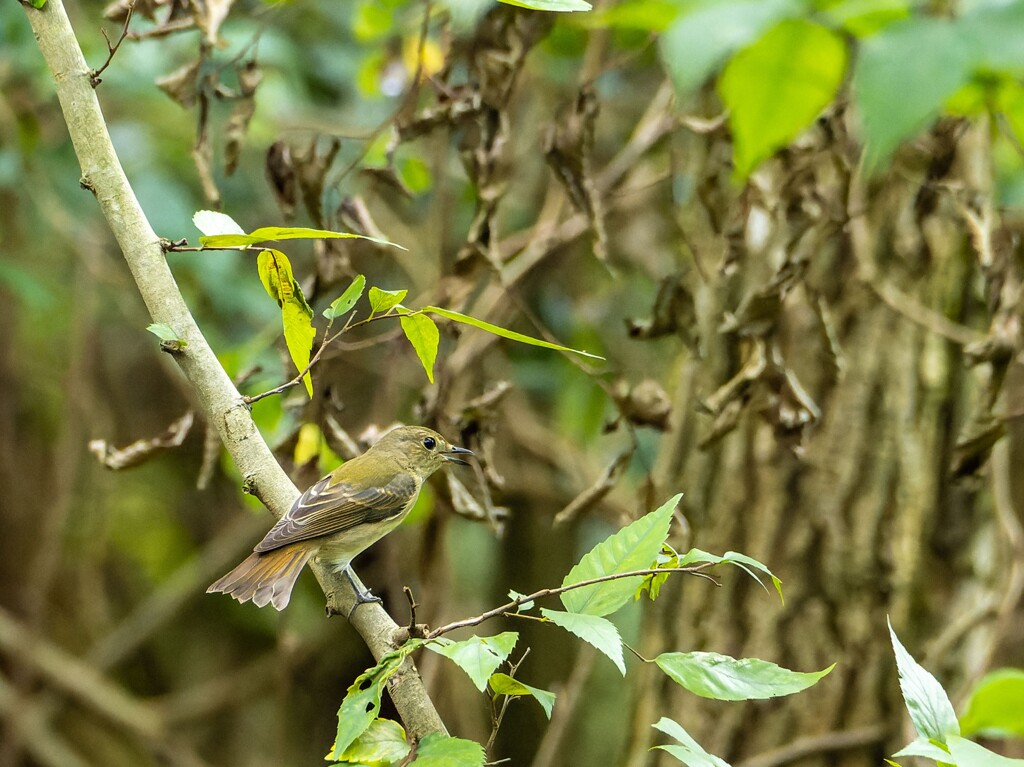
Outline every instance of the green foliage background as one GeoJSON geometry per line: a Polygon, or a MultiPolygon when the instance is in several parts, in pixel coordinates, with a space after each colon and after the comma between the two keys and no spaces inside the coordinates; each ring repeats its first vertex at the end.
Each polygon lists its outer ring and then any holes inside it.
{"type": "MultiPolygon", "coordinates": [[[[443,328],[432,386],[396,322],[348,334],[313,374],[313,400],[301,388],[255,403],[253,416],[303,487],[352,448],[332,423],[353,438],[396,421],[429,423],[484,456],[483,475],[460,475],[477,504],[501,507],[500,537],[439,476],[406,526],[359,560],[359,571],[402,623],[407,583],[419,600],[418,619],[437,625],[504,602],[506,593],[555,585],[586,549],[679,490],[687,523],[675,525],[676,549],[739,550],[762,559],[788,584],[786,607],[734,575],[719,590],[703,582],[670,583],[657,608],[630,607],[614,618],[623,637],[651,657],[675,649],[761,656],[802,671],[840,664],[801,704],[685,704],[643,670],[627,686],[612,664],[547,627],[518,626],[532,651],[517,678],[559,692],[574,712],[545,756],[545,713],[529,700],[512,706],[493,753],[522,764],[660,764],[651,725],[663,714],[682,721],[707,749],[735,762],[802,737],[848,730],[870,734],[842,758],[865,765],[901,746],[899,692],[883,617],[888,612],[910,648],[934,639],[935,671],[945,685],[965,690],[990,666],[1024,664],[1020,600],[1020,448],[1019,302],[1024,52],[1018,41],[1024,3],[629,1],[555,18],[472,0],[433,4],[421,65],[416,64],[425,6],[402,1],[239,3],[207,46],[197,31],[123,44],[97,89],[120,159],[155,229],[168,240],[197,239],[192,212],[215,206],[193,160],[199,111],[187,94],[177,103],[153,84],[204,56],[198,74],[237,92],[253,52],[261,75],[234,173],[226,173],[235,100],[210,96],[208,126],[213,175],[223,209],[247,230],[290,223],[265,178],[267,149],[282,140],[302,168],[331,155],[312,202],[295,201],[295,224],[381,235],[408,253],[355,242],[284,247],[317,318],[358,273],[380,288],[409,290],[408,306],[440,305],[607,357],[602,365],[490,338],[477,330],[443,328]],[[388,151],[391,123],[458,101],[471,74],[496,89],[506,75],[491,50],[513,58],[527,54],[497,109],[478,121],[448,121],[388,151]],[[996,258],[986,264],[968,214],[987,219],[996,258]],[[599,107],[589,138],[584,83],[599,107]],[[416,70],[434,77],[407,97],[416,70]],[[744,378],[761,352],[773,363],[744,378]]],[[[96,438],[119,446],[158,435],[191,406],[194,397],[146,327],[150,321],[91,195],[78,187],[78,165],[23,11],[8,0],[0,22],[0,613],[0,764],[318,764],[335,735],[337,703],[371,659],[343,621],[322,619],[322,595],[307,575],[283,616],[202,594],[206,585],[248,550],[268,524],[228,461],[211,455],[198,422],[182,446],[120,473],[104,469],[87,447],[96,438]],[[130,697],[123,722],[66,682],[89,670],[130,697]],[[67,672],[52,680],[29,660],[44,649],[60,649],[67,672]]],[[[227,252],[178,252],[167,256],[200,325],[229,372],[254,394],[291,378],[295,368],[281,341],[281,311],[266,295],[253,258],[227,252]]],[[[426,653],[420,667],[452,734],[486,742],[490,713],[470,681],[426,653]]],[[[104,61],[103,3],[81,0],[68,6],[90,64],[104,61]]],[[[140,8],[132,29],[152,29],[140,8]]]]}

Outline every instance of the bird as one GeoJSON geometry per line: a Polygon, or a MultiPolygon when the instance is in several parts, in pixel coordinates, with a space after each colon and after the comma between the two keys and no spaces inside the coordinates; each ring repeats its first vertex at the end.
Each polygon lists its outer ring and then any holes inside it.
{"type": "Polygon", "coordinates": [[[400,524],[413,506],[426,479],[446,463],[469,465],[462,457],[473,455],[468,449],[451,445],[436,431],[420,426],[402,426],[389,431],[364,453],[346,462],[308,488],[253,549],[253,553],[207,589],[207,593],[226,593],[240,602],[251,600],[258,608],[270,604],[280,612],[288,605],[293,588],[303,567],[314,558],[336,571],[344,571],[358,596],[353,610],[362,603],[381,601],[356,583],[350,565],[352,559],[400,524]]]}

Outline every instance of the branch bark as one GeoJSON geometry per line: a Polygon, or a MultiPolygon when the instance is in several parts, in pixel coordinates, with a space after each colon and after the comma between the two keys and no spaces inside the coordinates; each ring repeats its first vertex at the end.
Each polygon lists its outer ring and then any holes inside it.
{"type": "MultiPolygon", "coordinates": [[[[26,14],[55,83],[56,91],[81,168],[81,185],[93,193],[119,245],[153,321],[170,326],[188,345],[174,356],[194,390],[207,421],[214,425],[243,477],[246,491],[257,496],[277,518],[285,514],[299,494],[256,428],[245,402],[219,363],[185,303],[167,263],[161,241],[149,223],[114,151],[95,91],[90,82],[91,74],[61,1],[51,0],[40,10],[25,6],[26,14]]],[[[411,660],[388,689],[410,735],[420,737],[432,732],[446,732],[411,660]]],[[[360,606],[350,620],[377,659],[393,648],[392,638],[399,627],[378,604],[360,606]]],[[[348,580],[314,564],[312,568],[334,612],[347,616],[356,599],[348,580]]]]}

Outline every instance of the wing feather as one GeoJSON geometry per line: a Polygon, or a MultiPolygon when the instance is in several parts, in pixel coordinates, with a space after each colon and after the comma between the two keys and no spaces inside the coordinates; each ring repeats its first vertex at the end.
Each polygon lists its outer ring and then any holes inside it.
{"type": "Polygon", "coordinates": [[[280,519],[255,548],[256,552],[265,552],[300,541],[337,534],[361,524],[383,520],[401,514],[417,495],[419,488],[416,478],[407,473],[399,473],[385,486],[357,490],[350,484],[343,482],[330,485],[331,476],[325,477],[306,490],[285,516],[280,519]]]}

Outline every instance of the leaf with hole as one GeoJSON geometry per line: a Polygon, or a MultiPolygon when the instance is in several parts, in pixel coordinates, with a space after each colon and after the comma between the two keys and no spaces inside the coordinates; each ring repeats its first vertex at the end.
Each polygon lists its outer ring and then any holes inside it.
{"type": "Polygon", "coordinates": [[[363,293],[366,281],[364,275],[358,273],[349,286],[340,297],[334,300],[328,308],[323,311],[323,316],[328,319],[335,319],[349,312],[355,305],[363,293]]]}

